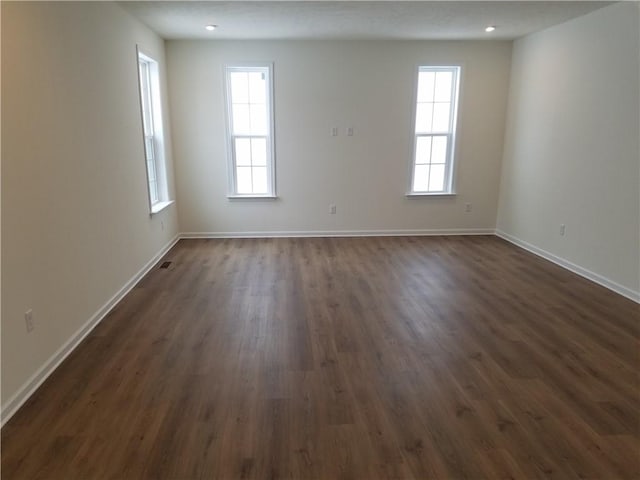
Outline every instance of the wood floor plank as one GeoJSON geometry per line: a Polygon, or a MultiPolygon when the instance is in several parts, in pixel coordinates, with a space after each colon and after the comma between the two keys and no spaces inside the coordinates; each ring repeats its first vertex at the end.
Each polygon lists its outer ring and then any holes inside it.
{"type": "Polygon", "coordinates": [[[181,240],[160,262],[171,261],[167,269],[155,268],[119,303],[1,430],[2,479],[336,479],[639,479],[640,475],[640,305],[492,236],[456,237],[223,239],[181,240]]]}

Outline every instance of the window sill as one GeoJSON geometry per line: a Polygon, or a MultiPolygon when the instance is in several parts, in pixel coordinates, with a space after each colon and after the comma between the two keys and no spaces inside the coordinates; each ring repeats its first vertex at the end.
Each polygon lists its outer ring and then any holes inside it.
{"type": "Polygon", "coordinates": [[[405,193],[407,194],[405,196],[410,198],[415,197],[452,197],[458,195],[454,192],[447,192],[449,193],[443,192],[430,193],[428,192],[413,192],[409,193],[405,193]]]}
{"type": "Polygon", "coordinates": [[[174,203],[176,203],[172,200],[168,201],[162,202],[159,202],[155,204],[151,207],[151,213],[150,213],[152,216],[162,211],[174,203]]]}
{"type": "Polygon", "coordinates": [[[275,195],[227,195],[228,200],[275,200],[279,198],[275,195]]]}

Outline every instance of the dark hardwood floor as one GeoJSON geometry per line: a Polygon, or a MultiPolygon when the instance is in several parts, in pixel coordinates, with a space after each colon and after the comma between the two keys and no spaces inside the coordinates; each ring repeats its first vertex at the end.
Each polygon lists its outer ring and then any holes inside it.
{"type": "Polygon", "coordinates": [[[591,479],[640,478],[640,306],[495,237],[372,238],[181,240],[163,260],[172,262],[168,269],[155,268],[64,362],[2,430],[2,479],[382,479],[449,479],[514,478],[591,479]]]}

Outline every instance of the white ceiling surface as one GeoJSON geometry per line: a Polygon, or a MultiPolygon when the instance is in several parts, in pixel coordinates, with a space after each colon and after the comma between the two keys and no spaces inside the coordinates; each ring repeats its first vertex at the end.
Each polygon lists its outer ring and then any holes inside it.
{"type": "Polygon", "coordinates": [[[122,6],[165,39],[441,39],[513,39],[577,17],[604,6],[612,2],[578,1],[364,1],[236,1],[120,1],[122,6]],[[218,30],[210,33],[204,29],[205,24],[218,24],[218,30]],[[497,30],[491,34],[484,33],[484,27],[496,24],[497,30]]]}

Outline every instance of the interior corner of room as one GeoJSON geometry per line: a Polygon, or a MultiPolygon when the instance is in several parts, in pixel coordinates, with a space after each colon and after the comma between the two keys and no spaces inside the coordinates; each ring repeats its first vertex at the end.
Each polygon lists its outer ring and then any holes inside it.
{"type": "Polygon", "coordinates": [[[161,35],[140,20],[145,2],[1,2],[2,121],[1,237],[2,418],[3,424],[87,334],[182,237],[339,236],[493,234],[575,272],[637,302],[640,298],[640,120],[639,3],[616,2],[516,38],[442,39],[337,38],[249,39],[225,38],[223,22],[211,34],[221,38],[161,35]],[[414,143],[416,68],[421,65],[460,66],[457,124],[451,191],[443,195],[408,195],[407,188],[414,143]],[[273,84],[266,87],[273,96],[272,129],[264,135],[267,154],[273,153],[274,167],[265,174],[263,198],[239,198],[228,186],[239,182],[229,171],[230,144],[226,112],[225,68],[240,62],[273,74],[273,84]],[[163,173],[150,188],[149,160],[152,156],[141,123],[141,88],[136,47],[156,63],[159,91],[148,93],[149,102],[162,112],[155,134],[161,136],[163,173]]]}

